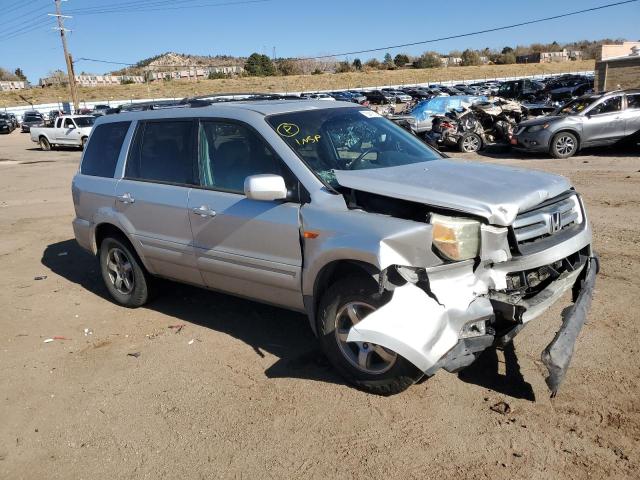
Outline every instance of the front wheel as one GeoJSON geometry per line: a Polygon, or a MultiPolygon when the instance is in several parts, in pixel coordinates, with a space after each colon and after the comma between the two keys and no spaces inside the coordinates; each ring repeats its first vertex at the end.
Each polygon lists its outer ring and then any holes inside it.
{"type": "Polygon", "coordinates": [[[574,134],[567,132],[561,132],[554,136],[551,142],[550,153],[554,158],[563,159],[573,156],[578,151],[578,142],[577,138],[574,134]]]}
{"type": "Polygon", "coordinates": [[[378,290],[376,282],[371,277],[360,276],[346,278],[335,283],[322,296],[318,312],[318,332],[323,350],[330,362],[347,381],[369,392],[381,395],[389,395],[402,392],[422,377],[423,373],[399,354],[379,345],[366,342],[348,342],[347,337],[350,329],[372,312],[383,305],[386,299],[378,290]]]}
{"type": "Polygon", "coordinates": [[[87,137],[83,137],[81,140],[81,149],[84,150],[88,139],[87,137]]]}

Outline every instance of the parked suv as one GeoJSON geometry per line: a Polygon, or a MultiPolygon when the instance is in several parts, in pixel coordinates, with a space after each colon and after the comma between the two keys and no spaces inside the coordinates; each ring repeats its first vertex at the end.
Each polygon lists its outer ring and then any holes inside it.
{"type": "Polygon", "coordinates": [[[549,385],[555,392],[569,363],[574,343],[588,309],[596,271],[591,244],[591,229],[581,199],[565,178],[540,172],[448,160],[408,132],[370,110],[354,104],[308,100],[249,100],[203,106],[128,113],[97,119],[71,187],[76,215],[73,226],[78,244],[98,255],[102,277],[113,300],[126,307],[140,307],[150,299],[159,276],[306,313],[328,359],[347,380],[368,391],[384,394],[395,393],[442,368],[455,372],[472,363],[483,350],[506,342],[573,287],[576,304],[542,357],[550,370],[549,385]]]}
{"type": "Polygon", "coordinates": [[[541,117],[520,123],[515,135],[511,140],[512,145],[517,149],[535,152],[549,152],[554,158],[567,158],[572,156],[582,148],[611,145],[622,140],[633,139],[637,141],[640,134],[640,89],[588,95],[578,98],[559,108],[549,116],[541,117]]]}

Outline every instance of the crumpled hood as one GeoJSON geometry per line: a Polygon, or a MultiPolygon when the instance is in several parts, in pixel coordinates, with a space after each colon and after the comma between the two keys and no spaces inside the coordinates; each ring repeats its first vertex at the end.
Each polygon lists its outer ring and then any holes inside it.
{"type": "Polygon", "coordinates": [[[345,171],[335,171],[336,179],[340,185],[345,187],[386,196],[464,212],[486,218],[490,224],[506,226],[511,224],[518,213],[529,209],[568,190],[571,186],[568,180],[561,176],[541,172],[494,165],[484,163],[453,161],[441,159],[402,166],[363,170],[345,171]]]}

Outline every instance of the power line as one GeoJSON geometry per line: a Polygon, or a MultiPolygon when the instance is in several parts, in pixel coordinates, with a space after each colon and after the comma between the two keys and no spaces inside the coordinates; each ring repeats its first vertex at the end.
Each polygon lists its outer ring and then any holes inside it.
{"type": "Polygon", "coordinates": [[[44,10],[48,9],[48,5],[41,5],[40,7],[8,20],[3,20],[3,27],[12,27],[20,24],[13,24],[16,20],[20,20],[25,17],[32,16],[32,19],[38,17],[44,10]]]}
{"type": "Polygon", "coordinates": [[[140,1],[129,1],[118,3],[109,3],[108,5],[104,5],[88,7],[83,7],[70,10],[69,12],[77,14],[84,13],[94,13],[97,11],[102,11],[106,9],[113,10],[118,10],[124,8],[153,7],[174,4],[180,4],[196,2],[201,0],[144,0],[140,1]]]}
{"type": "Polygon", "coordinates": [[[43,26],[49,25],[53,25],[50,19],[41,19],[39,22],[29,27],[25,27],[18,30],[7,33],[5,37],[0,37],[0,41],[6,41],[28,33],[32,32],[36,30],[41,30],[43,26]]]}
{"type": "Polygon", "coordinates": [[[471,32],[421,41],[362,50],[324,55],[299,58],[301,60],[311,60],[368,53],[419,45],[472,36],[487,33],[516,28],[517,27],[529,25],[567,17],[585,13],[637,2],[638,0],[626,0],[600,6],[552,16],[504,26],[471,32]]]}
{"type": "MultiPolygon", "coordinates": [[[[73,13],[75,15],[93,15],[109,13],[121,13],[144,12],[164,11],[173,10],[180,10],[190,8],[207,8],[229,6],[235,6],[251,4],[266,3],[274,0],[245,0],[243,1],[235,1],[211,3],[191,5],[175,6],[177,2],[169,2],[174,6],[154,6],[150,5],[149,7],[141,6],[133,6],[126,8],[117,8],[105,7],[101,10],[84,11],[80,10],[69,10],[69,13],[73,13]]],[[[195,1],[193,0],[185,0],[188,1],[195,1]]]]}

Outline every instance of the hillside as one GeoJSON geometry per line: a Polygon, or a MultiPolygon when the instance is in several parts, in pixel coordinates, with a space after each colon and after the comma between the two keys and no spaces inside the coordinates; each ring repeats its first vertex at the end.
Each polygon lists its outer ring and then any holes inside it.
{"type": "MultiPolygon", "coordinates": [[[[544,64],[489,65],[470,67],[457,67],[433,69],[403,69],[397,70],[310,75],[263,77],[243,77],[193,82],[181,81],[168,81],[137,85],[123,85],[107,87],[79,88],[80,101],[109,100],[119,101],[131,99],[164,98],[179,98],[201,94],[224,92],[291,92],[325,90],[379,86],[399,84],[434,83],[451,80],[489,79],[518,76],[592,70],[594,69],[594,60],[576,62],[544,64]]],[[[0,107],[27,105],[18,95],[28,97],[34,104],[53,103],[69,97],[67,88],[36,89],[0,93],[0,107]]]]}
{"type": "Polygon", "coordinates": [[[192,67],[207,66],[226,66],[244,64],[245,59],[225,55],[207,56],[194,55],[170,52],[165,53],[141,60],[131,67],[124,68],[110,73],[117,75],[121,75],[125,74],[132,75],[142,75],[144,71],[166,71],[192,67]]]}

